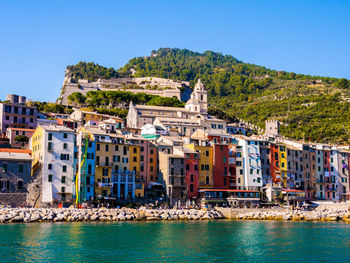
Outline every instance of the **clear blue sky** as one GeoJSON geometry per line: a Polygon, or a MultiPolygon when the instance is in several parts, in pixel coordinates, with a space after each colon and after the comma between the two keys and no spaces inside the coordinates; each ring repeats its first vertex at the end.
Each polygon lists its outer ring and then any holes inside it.
{"type": "Polygon", "coordinates": [[[63,1],[36,1],[0,1],[0,100],[5,98],[6,93],[18,93],[36,100],[54,101],[59,95],[63,80],[66,66],[81,61],[93,61],[105,66],[118,68],[126,63],[132,57],[149,55],[151,50],[166,47],[186,48],[196,51],[212,50],[232,55],[241,60],[275,69],[307,74],[350,78],[350,1],[316,1],[250,0],[232,1],[189,1],[134,1],[79,1],[75,0],[63,1]]]}

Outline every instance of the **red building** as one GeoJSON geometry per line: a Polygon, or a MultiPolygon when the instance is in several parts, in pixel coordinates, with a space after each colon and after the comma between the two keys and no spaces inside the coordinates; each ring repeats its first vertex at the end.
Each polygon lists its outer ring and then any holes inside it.
{"type": "Polygon", "coordinates": [[[229,145],[225,144],[214,144],[213,147],[213,174],[214,188],[219,189],[229,189],[230,182],[229,173],[229,145]]]}
{"type": "Polygon", "coordinates": [[[187,198],[190,199],[194,198],[194,199],[198,197],[199,183],[199,168],[198,170],[199,162],[199,157],[200,155],[198,153],[187,148],[183,149],[185,156],[186,177],[187,191],[187,198]]]}
{"type": "Polygon", "coordinates": [[[73,129],[73,130],[77,128],[78,127],[77,122],[78,121],[68,118],[57,118],[57,124],[63,126],[73,129]]]}
{"type": "Polygon", "coordinates": [[[280,181],[281,179],[280,175],[279,162],[279,158],[278,145],[276,144],[271,143],[270,146],[270,171],[273,184],[274,183],[276,183],[280,181]]]}

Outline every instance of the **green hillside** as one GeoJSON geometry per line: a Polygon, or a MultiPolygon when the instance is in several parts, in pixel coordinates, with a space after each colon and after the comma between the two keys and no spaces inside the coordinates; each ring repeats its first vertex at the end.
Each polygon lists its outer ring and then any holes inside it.
{"type": "MultiPolygon", "coordinates": [[[[248,121],[264,128],[264,122],[267,118],[276,117],[282,122],[281,132],[286,136],[292,138],[323,142],[350,142],[350,81],[343,79],[305,75],[268,69],[261,66],[245,63],[229,55],[208,51],[202,53],[194,52],[184,49],[174,49],[164,48],[152,52],[150,56],[131,59],[124,67],[120,68],[114,76],[131,76],[131,68],[137,72],[132,76],[138,77],[151,76],[180,80],[190,81],[192,87],[199,77],[208,89],[210,108],[213,111],[223,110],[228,116],[235,117],[248,121]]],[[[89,73],[93,76],[97,75],[89,73]]]]}

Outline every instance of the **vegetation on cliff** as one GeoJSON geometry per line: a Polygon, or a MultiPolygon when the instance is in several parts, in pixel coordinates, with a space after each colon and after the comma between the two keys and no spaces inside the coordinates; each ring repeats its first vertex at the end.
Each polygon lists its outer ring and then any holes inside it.
{"type": "Polygon", "coordinates": [[[210,108],[223,111],[228,116],[245,120],[264,128],[264,120],[273,117],[278,119],[282,122],[281,131],[285,136],[292,138],[323,142],[350,142],[350,121],[348,117],[350,113],[350,81],[342,79],[306,75],[268,69],[264,67],[242,62],[231,56],[209,51],[202,53],[194,52],[184,49],[166,49],[153,50],[151,56],[131,59],[123,68],[119,69],[120,74],[127,74],[132,69],[136,71],[134,75],[138,77],[152,76],[190,81],[192,87],[199,77],[208,90],[210,108]]]}
{"type": "Polygon", "coordinates": [[[117,78],[120,76],[114,68],[107,68],[99,65],[92,62],[79,62],[78,64],[74,65],[67,66],[68,74],[69,77],[71,77],[73,82],[75,82],[79,79],[87,79],[90,81],[95,81],[100,78],[107,79],[113,78],[117,78]]]}
{"type": "MultiPolygon", "coordinates": [[[[200,53],[184,49],[163,48],[152,52],[151,56],[134,58],[116,72],[112,74],[100,74],[93,66],[91,70],[82,64],[78,67],[85,70],[78,70],[79,74],[74,74],[75,79],[81,76],[90,76],[94,79],[114,76],[129,76],[142,77],[150,76],[189,81],[193,87],[199,77],[208,90],[208,95],[210,106],[210,111],[220,113],[221,117],[233,120],[239,118],[250,122],[264,128],[264,120],[273,117],[278,119],[282,122],[281,131],[285,136],[296,139],[303,139],[322,142],[350,142],[350,121],[348,117],[350,113],[350,81],[342,79],[306,75],[268,69],[257,65],[245,63],[229,55],[208,51],[200,53]]],[[[159,105],[172,106],[176,104],[160,102],[161,99],[155,99],[159,105]]],[[[155,103],[147,101],[142,103],[155,103]]]]}
{"type": "Polygon", "coordinates": [[[68,96],[68,100],[70,104],[81,107],[87,107],[94,110],[98,111],[100,113],[116,115],[122,118],[126,117],[127,113],[127,109],[126,109],[131,101],[136,104],[143,104],[157,106],[184,107],[184,103],[176,98],[170,97],[164,97],[142,93],[135,93],[123,91],[88,91],[85,96],[79,92],[75,92],[68,96]]]}

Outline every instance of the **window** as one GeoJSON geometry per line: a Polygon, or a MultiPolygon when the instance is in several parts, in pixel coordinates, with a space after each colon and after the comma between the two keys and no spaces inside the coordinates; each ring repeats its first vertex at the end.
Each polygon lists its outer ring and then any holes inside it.
{"type": "Polygon", "coordinates": [[[209,151],[206,151],[206,156],[209,156],[209,151]]]}
{"type": "Polygon", "coordinates": [[[143,162],[144,160],[144,156],[142,156],[144,155],[140,156],[140,161],[143,162]]]}
{"type": "Polygon", "coordinates": [[[62,169],[63,172],[67,172],[67,167],[68,166],[64,165],[63,164],[62,169]]]}
{"type": "Polygon", "coordinates": [[[154,152],[154,150],[152,148],[150,151],[150,154],[153,154],[154,152]]]}
{"type": "Polygon", "coordinates": [[[67,149],[68,148],[68,144],[66,143],[63,144],[63,149],[67,149]]]}
{"type": "Polygon", "coordinates": [[[52,164],[48,164],[48,169],[51,170],[52,170],[52,164]]]}
{"type": "Polygon", "coordinates": [[[52,133],[48,133],[48,140],[51,141],[52,139],[52,133]]]}
{"type": "Polygon", "coordinates": [[[51,174],[49,174],[48,177],[48,182],[52,182],[53,175],[51,174]]]}
{"type": "Polygon", "coordinates": [[[61,192],[64,193],[65,193],[65,187],[61,187],[61,192]]]}
{"type": "Polygon", "coordinates": [[[115,151],[119,151],[119,146],[117,144],[115,147],[115,151]]]}
{"type": "Polygon", "coordinates": [[[137,162],[137,157],[133,157],[133,162],[137,162]]]}
{"type": "Polygon", "coordinates": [[[68,134],[66,133],[64,133],[63,136],[64,139],[67,139],[68,138],[68,134]]]}
{"type": "Polygon", "coordinates": [[[174,175],[175,171],[174,172],[174,168],[171,168],[171,175],[174,175]]]}
{"type": "Polygon", "coordinates": [[[61,156],[61,160],[69,160],[69,154],[61,154],[60,158],[61,156]]]}
{"type": "Polygon", "coordinates": [[[194,182],[194,175],[192,173],[190,176],[190,181],[193,182],[194,182]]]}
{"type": "Polygon", "coordinates": [[[23,173],[24,167],[24,165],[23,164],[19,164],[18,169],[18,170],[19,173],[23,173]]]}
{"type": "Polygon", "coordinates": [[[100,144],[98,144],[96,145],[97,151],[100,151],[100,144]]]}
{"type": "Polygon", "coordinates": [[[17,185],[18,190],[24,189],[23,188],[23,181],[22,180],[18,180],[17,185]]]}
{"type": "Polygon", "coordinates": [[[62,176],[61,179],[61,183],[65,183],[66,181],[66,176],[62,176]]]}
{"type": "Polygon", "coordinates": [[[109,150],[109,145],[107,143],[105,146],[105,151],[108,152],[109,150]]]}
{"type": "Polygon", "coordinates": [[[194,190],[193,184],[190,184],[190,192],[193,192],[194,190]]]}
{"type": "Polygon", "coordinates": [[[190,170],[190,168],[189,164],[186,164],[186,170],[190,170]]]}
{"type": "Polygon", "coordinates": [[[198,165],[194,165],[194,170],[197,171],[198,171],[198,165]]]}
{"type": "Polygon", "coordinates": [[[223,157],[223,163],[226,163],[226,157],[223,157]]]}
{"type": "Polygon", "coordinates": [[[208,186],[209,182],[209,176],[206,176],[206,183],[208,186]]]}
{"type": "Polygon", "coordinates": [[[137,148],[133,148],[133,153],[137,153],[137,148]]]}
{"type": "Polygon", "coordinates": [[[52,151],[53,150],[53,146],[52,142],[49,142],[48,145],[48,151],[52,151]]]}

